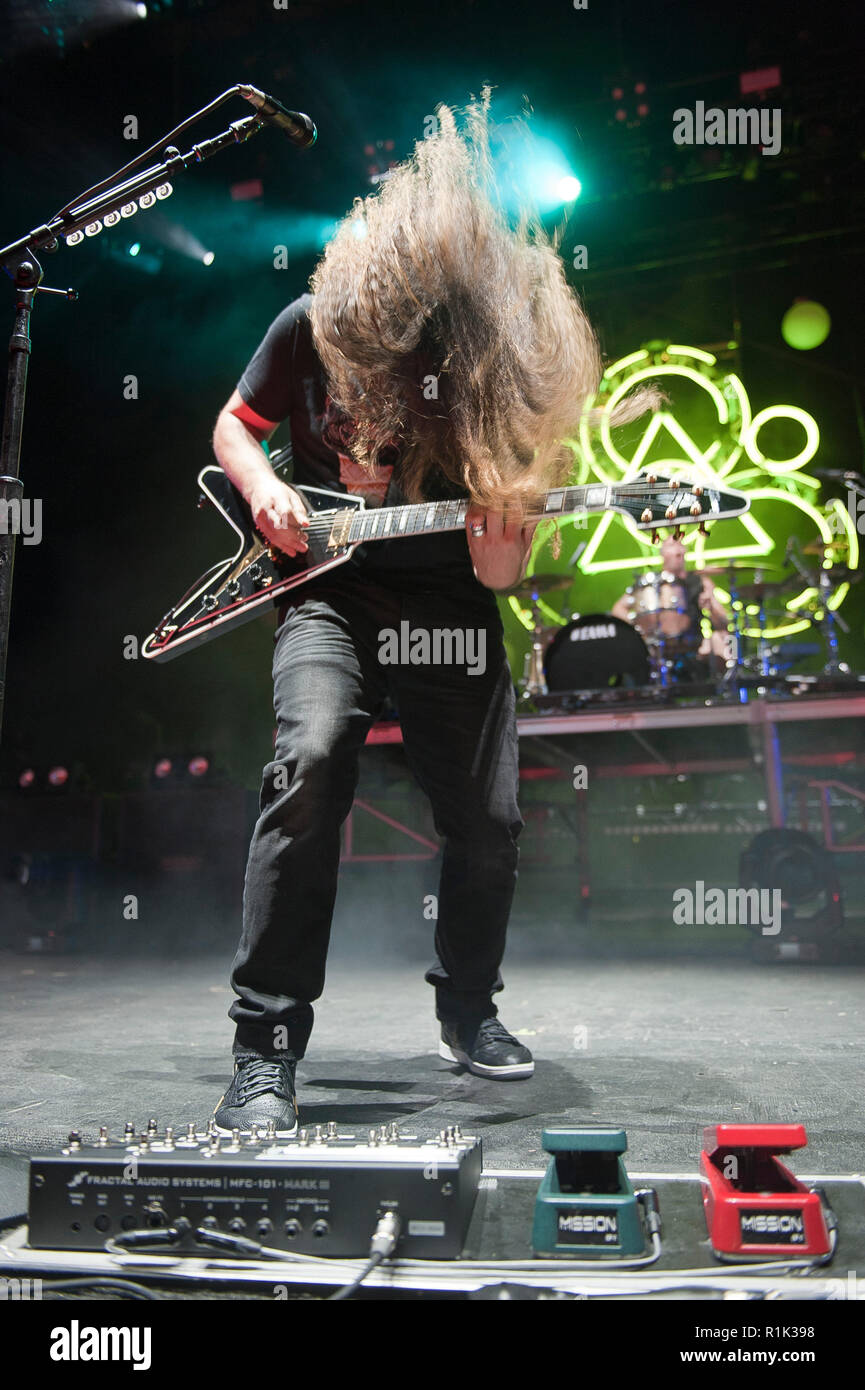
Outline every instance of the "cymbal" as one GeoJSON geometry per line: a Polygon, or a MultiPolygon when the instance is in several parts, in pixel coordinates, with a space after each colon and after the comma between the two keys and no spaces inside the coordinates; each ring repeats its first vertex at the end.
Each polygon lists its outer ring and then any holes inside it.
{"type": "Polygon", "coordinates": [[[778,581],[762,581],[740,586],[737,590],[736,597],[744,602],[753,602],[758,601],[770,595],[778,594],[782,591],[792,586],[796,578],[795,574],[778,581]]]}
{"type": "MultiPolygon", "coordinates": [[[[759,570],[765,573],[784,574],[785,570],[784,566],[764,563],[757,560],[744,560],[742,561],[732,561],[725,565],[699,566],[694,566],[688,569],[686,573],[694,573],[712,576],[726,574],[732,571],[750,571],[759,570]]],[[[638,569],[646,567],[645,559],[633,561],[633,568],[638,569]]]]}
{"type": "Polygon", "coordinates": [[[826,543],[822,541],[813,541],[802,548],[802,553],[809,555],[822,555],[828,550],[849,550],[849,545],[847,540],[844,536],[837,539],[826,543]]]}
{"type": "Polygon", "coordinates": [[[839,582],[843,580],[848,580],[852,583],[859,583],[864,575],[862,569],[852,569],[848,565],[841,563],[823,570],[823,572],[829,575],[833,582],[839,582]]]}
{"type": "Polygon", "coordinates": [[[839,563],[827,567],[821,566],[819,571],[814,571],[818,575],[827,575],[833,584],[839,584],[846,579],[852,583],[860,582],[864,572],[860,569],[853,569],[843,563],[839,563]]]}
{"type": "Polygon", "coordinates": [[[718,565],[701,567],[695,567],[692,572],[711,576],[725,574],[732,570],[740,571],[744,570],[751,571],[757,570],[781,575],[785,572],[782,566],[761,563],[754,561],[733,561],[725,565],[718,565]]]}
{"type": "Polygon", "coordinates": [[[513,587],[503,592],[510,596],[514,596],[519,598],[530,599],[535,593],[562,590],[571,588],[574,582],[574,575],[558,573],[535,574],[528,577],[513,587]]]}

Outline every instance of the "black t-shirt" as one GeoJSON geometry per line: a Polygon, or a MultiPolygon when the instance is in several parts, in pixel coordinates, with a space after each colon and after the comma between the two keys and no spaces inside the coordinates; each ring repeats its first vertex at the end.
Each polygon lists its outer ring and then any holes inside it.
{"type": "MultiPolygon", "coordinates": [[[[304,295],[285,308],[274,320],[239,381],[236,389],[251,410],[268,422],[289,422],[293,459],[293,482],[363,496],[368,506],[398,505],[407,501],[399,488],[399,455],[396,449],[387,454],[374,479],[348,455],[333,448],[322,435],[329,402],[326,375],[314,346],[309,318],[312,295],[304,295]]],[[[464,529],[452,532],[366,543],[355,551],[351,560],[334,572],[406,591],[459,591],[476,600],[494,601],[491,593],[474,576],[464,529]]],[[[442,479],[440,488],[433,485],[429,500],[458,496],[442,479]]]]}

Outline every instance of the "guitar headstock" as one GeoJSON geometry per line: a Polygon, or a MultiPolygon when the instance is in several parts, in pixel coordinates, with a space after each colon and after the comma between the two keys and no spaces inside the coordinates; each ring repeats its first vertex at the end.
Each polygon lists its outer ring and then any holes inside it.
{"type": "Polygon", "coordinates": [[[750,509],[749,499],[739,491],[707,483],[681,475],[674,476],[655,468],[647,468],[633,478],[612,488],[611,506],[630,518],[638,529],[656,533],[661,528],[672,528],[676,533],[686,526],[697,525],[704,535],[709,523],[742,515],[750,509]]]}

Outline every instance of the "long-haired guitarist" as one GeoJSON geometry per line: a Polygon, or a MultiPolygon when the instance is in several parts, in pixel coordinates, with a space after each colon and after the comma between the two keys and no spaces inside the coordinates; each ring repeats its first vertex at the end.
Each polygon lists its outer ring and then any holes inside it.
{"type": "MultiPolygon", "coordinates": [[[[277,744],[263,775],[259,817],[251,842],[245,883],[243,932],[232,969],[235,1073],[213,1116],[221,1132],[272,1123],[280,1136],[296,1130],[295,1070],[308,1045],[315,1001],[322,992],[338,869],[340,828],[353,803],[360,748],[387,695],[398,707],[407,764],[429,798],[443,845],[435,931],[436,958],[424,977],[434,987],[441,1056],[491,1078],[524,1078],[533,1072],[532,1054],[502,1025],[495,1005],[518,859],[517,745],[513,689],[494,592],[511,586],[524,574],[535,528],[525,520],[532,499],[566,479],[573,458],[565,445],[602,373],[596,339],[553,248],[536,226],[511,226],[497,204],[491,170],[486,92],[458,124],[452,111],[440,107],[437,130],[343,221],[311,278],[311,291],[278,314],[218,418],[213,441],[218,462],[246,499],[261,533],[286,556],[303,554],[308,520],[300,494],[276,478],[262,445],[284,421],[291,431],[295,482],[363,494],[369,504],[461,497],[470,499],[465,531],[368,543],[341,567],[291,594],[279,610],[273,664],[277,744]],[[483,662],[381,661],[383,632],[464,632],[483,662]]],[[[649,392],[624,404],[618,419],[632,418],[655,401],[649,392]]],[[[385,985],[368,1007],[381,1014],[388,1005],[385,985]]],[[[417,919],[422,904],[405,901],[406,919],[417,919]]]]}

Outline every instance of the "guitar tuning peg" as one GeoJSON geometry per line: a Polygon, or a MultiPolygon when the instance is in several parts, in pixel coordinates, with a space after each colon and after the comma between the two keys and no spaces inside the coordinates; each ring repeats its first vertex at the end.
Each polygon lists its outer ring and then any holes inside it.
{"type": "Polygon", "coordinates": [[[680,526],[673,528],[672,537],[676,541],[682,541],[685,535],[684,528],[680,526]]]}
{"type": "Polygon", "coordinates": [[[652,530],[651,535],[651,543],[657,545],[660,539],[660,534],[658,528],[652,530]]]}
{"type": "Polygon", "coordinates": [[[698,528],[698,533],[703,536],[709,536],[709,525],[705,522],[701,522],[698,528]]]}

